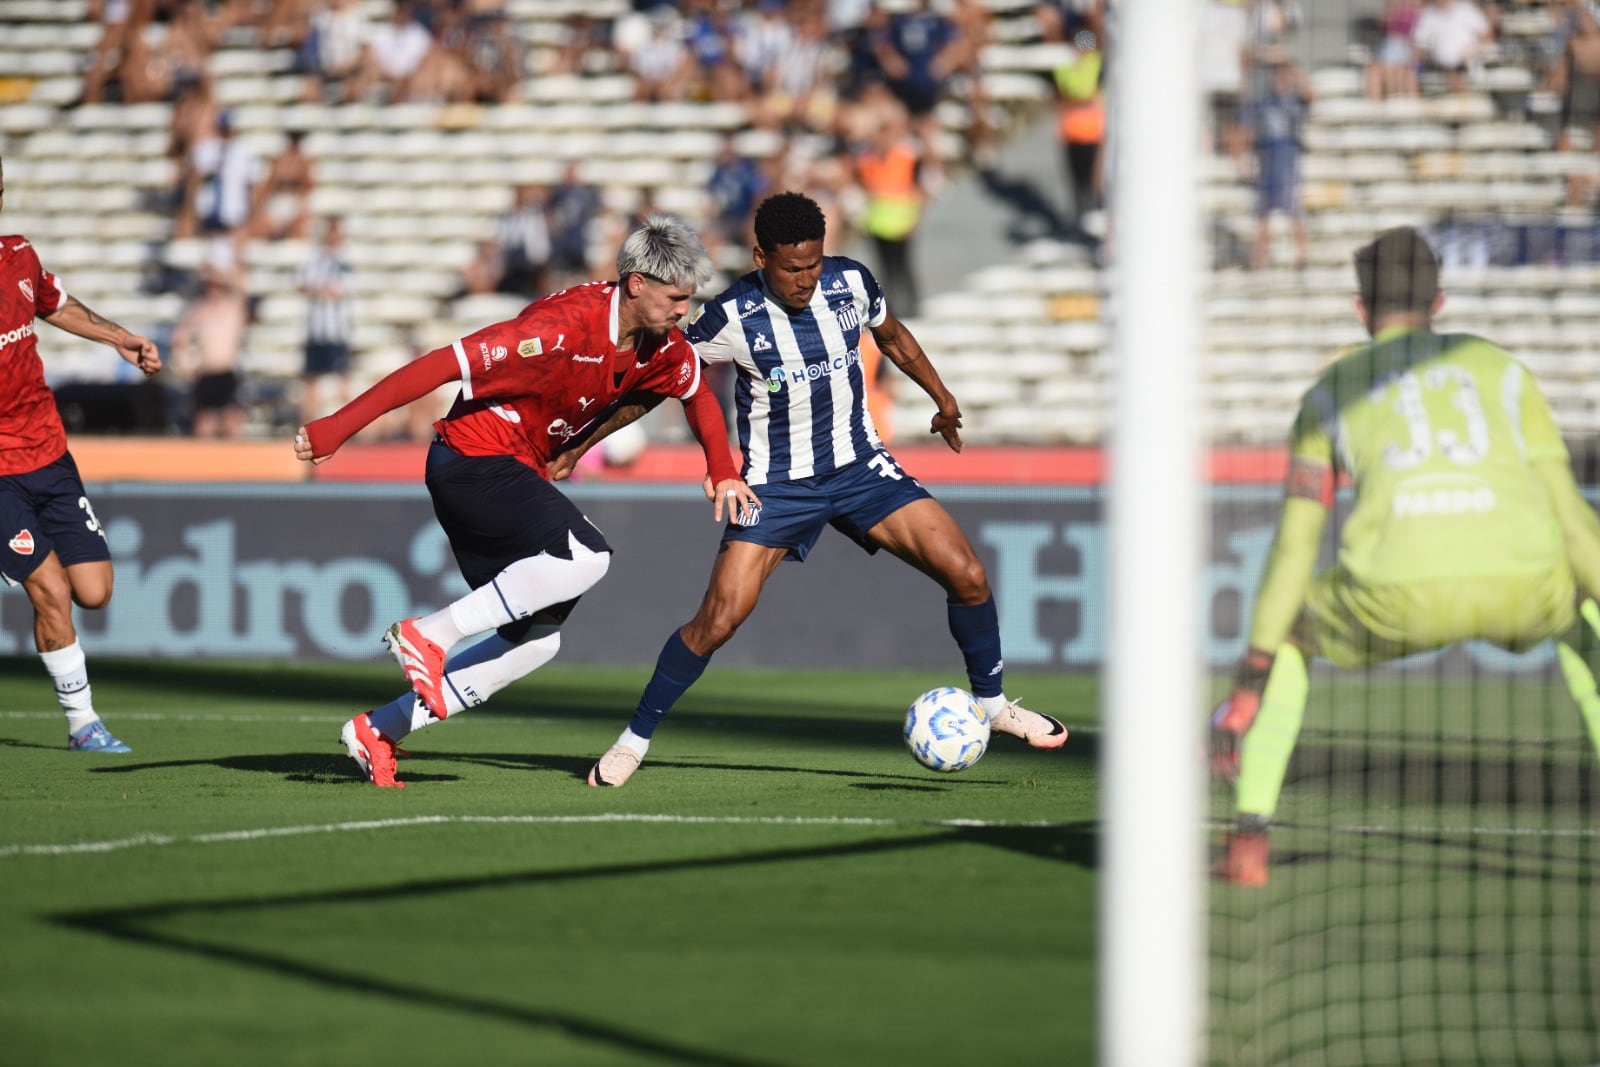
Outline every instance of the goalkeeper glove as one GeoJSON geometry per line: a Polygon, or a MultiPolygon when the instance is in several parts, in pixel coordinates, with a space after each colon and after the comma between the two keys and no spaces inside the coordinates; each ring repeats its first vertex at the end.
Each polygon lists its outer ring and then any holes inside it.
{"type": "Polygon", "coordinates": [[[1233,688],[1227,698],[1213,711],[1210,722],[1210,768],[1214,776],[1231,783],[1237,779],[1239,771],[1239,749],[1241,741],[1252,725],[1260,708],[1263,694],[1274,660],[1274,654],[1250,648],[1243,658],[1236,672],[1233,688]]]}

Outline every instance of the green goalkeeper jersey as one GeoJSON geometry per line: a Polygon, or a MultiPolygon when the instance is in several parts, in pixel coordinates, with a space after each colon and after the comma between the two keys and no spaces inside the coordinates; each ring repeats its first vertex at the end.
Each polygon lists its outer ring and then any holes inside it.
{"type": "Polygon", "coordinates": [[[1436,334],[1426,329],[1397,329],[1381,332],[1372,343],[1342,355],[1319,378],[1302,403],[1291,438],[1291,454],[1347,472],[1355,486],[1355,503],[1342,528],[1338,560],[1353,579],[1372,585],[1544,572],[1559,565],[1565,554],[1562,533],[1547,490],[1529,464],[1548,457],[1567,461],[1567,452],[1548,407],[1531,374],[1505,351],[1477,336],[1436,334]]]}

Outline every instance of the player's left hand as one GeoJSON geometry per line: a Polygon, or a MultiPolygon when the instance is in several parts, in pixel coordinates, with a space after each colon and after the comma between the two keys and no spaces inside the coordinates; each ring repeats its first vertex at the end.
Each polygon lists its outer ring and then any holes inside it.
{"type": "Polygon", "coordinates": [[[745,525],[753,524],[749,521],[758,515],[761,504],[757,496],[743,480],[738,478],[726,479],[711,487],[708,475],[703,487],[707,489],[713,505],[713,517],[716,522],[723,522],[725,507],[727,521],[745,525]]]}
{"type": "Polygon", "coordinates": [[[941,410],[934,415],[931,421],[930,434],[939,434],[953,451],[959,453],[963,446],[959,431],[962,425],[962,415],[959,408],[952,408],[949,412],[941,410]]]}
{"type": "Polygon", "coordinates": [[[581,457],[582,453],[579,449],[575,448],[563,452],[552,458],[547,468],[550,481],[557,482],[565,480],[573,474],[581,457]]]}
{"type": "Polygon", "coordinates": [[[162,364],[159,349],[154,342],[141,335],[129,335],[117,344],[119,352],[125,360],[135,366],[148,377],[160,371],[162,364]]]}

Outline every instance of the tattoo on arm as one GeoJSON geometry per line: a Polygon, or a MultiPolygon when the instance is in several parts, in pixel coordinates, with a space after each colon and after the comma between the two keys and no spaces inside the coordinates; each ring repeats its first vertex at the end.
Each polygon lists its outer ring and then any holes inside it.
{"type": "Polygon", "coordinates": [[[69,295],[65,304],[53,315],[46,318],[53,319],[64,311],[74,310],[81,313],[84,325],[93,331],[105,331],[117,338],[125,336],[129,333],[123,326],[108,319],[89,308],[74,296],[69,295]]]}

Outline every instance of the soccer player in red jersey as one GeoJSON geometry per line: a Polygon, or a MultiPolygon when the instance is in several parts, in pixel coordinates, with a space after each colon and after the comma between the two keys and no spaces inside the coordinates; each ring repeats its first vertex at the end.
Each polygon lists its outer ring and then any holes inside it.
{"type": "MultiPolygon", "coordinates": [[[[105,535],[86,494],[38,354],[34,320],[38,317],[67,332],[114,347],[123,358],[150,376],[161,369],[160,353],[152,341],[100,316],[65,292],[58,277],[44,269],[32,244],[22,235],[0,236],[0,535],[7,543],[0,555],[0,578],[23,587],[33,608],[35,642],[68,720],[70,748],[77,751],[128,752],[130,748],[110,733],[93,708],[85,661],[72,618],[72,604],[99,610],[109,601],[113,586],[113,569],[105,535]]],[[[0,206],[4,196],[4,171],[0,161],[0,206]]]]}
{"type": "Polygon", "coordinates": [[[710,260],[695,233],[677,219],[656,214],[626,239],[618,255],[618,280],[577,286],[536,300],[513,319],[488,326],[401,367],[335,413],[301,428],[294,443],[298,459],[320,462],[374,418],[456,380],[462,391],[436,429],[424,475],[435,510],[472,592],[432,614],[395,623],[384,636],[414,691],[345,724],[341,739],[371,782],[396,787],[394,745],[410,732],[484,701],[505,686],[547,663],[560,649],[560,627],[580,597],[607,573],[611,550],[603,535],[547,478],[550,459],[631,393],[670,396],[683,401],[689,425],[705,451],[714,518],[721,522],[724,508],[759,506],[729,452],[723,414],[712,390],[702,387],[699,359],[678,328],[693,293],[712,276],[710,260]],[[487,630],[493,633],[446,660],[452,645],[487,630]]]}

